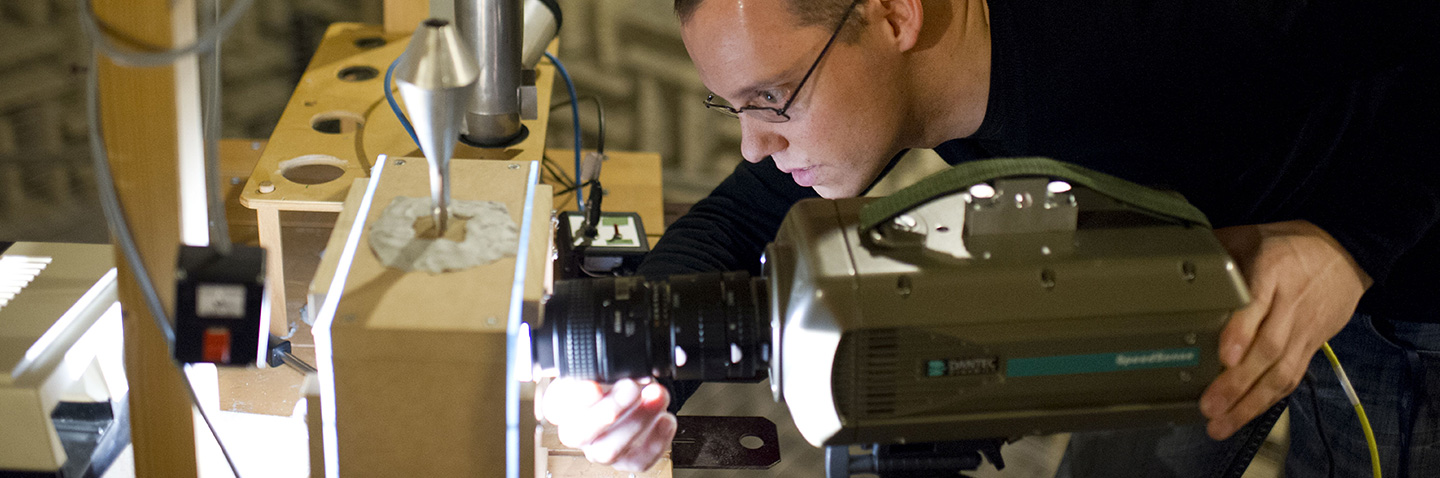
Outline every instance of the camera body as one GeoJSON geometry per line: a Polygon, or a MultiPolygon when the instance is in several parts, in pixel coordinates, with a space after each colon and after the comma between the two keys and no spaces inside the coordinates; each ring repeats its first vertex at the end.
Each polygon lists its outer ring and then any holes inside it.
{"type": "MultiPolygon", "coordinates": [[[[799,430],[814,445],[927,442],[1028,435],[1067,431],[1168,425],[1201,421],[1197,399],[1222,369],[1217,357],[1219,333],[1232,311],[1250,300],[1242,277],[1209,228],[1176,224],[1141,214],[1089,190],[1076,189],[1085,210],[1076,212],[1074,229],[992,234],[969,233],[961,218],[912,213],[914,237],[888,241],[857,228],[859,210],[869,199],[805,200],[793,207],[765,256],[776,358],[770,362],[771,387],[786,403],[799,430]],[[953,242],[925,236],[965,234],[963,251],[952,248],[953,242]]],[[[961,194],[931,202],[932,211],[968,210],[976,220],[976,199],[961,194]]],[[[997,189],[1016,189],[1002,181],[997,189]]]]}

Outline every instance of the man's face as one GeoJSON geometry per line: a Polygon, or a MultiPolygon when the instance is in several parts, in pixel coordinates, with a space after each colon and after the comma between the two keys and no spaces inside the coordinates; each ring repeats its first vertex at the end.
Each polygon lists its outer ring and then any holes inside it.
{"type": "MultiPolygon", "coordinates": [[[[901,148],[900,132],[905,120],[900,55],[891,53],[873,32],[873,19],[856,42],[845,42],[854,35],[855,25],[848,26],[801,89],[787,112],[792,119],[783,123],[769,123],[742,112],[742,153],[747,161],[757,162],[770,155],[779,169],[791,174],[797,185],[812,186],[822,197],[833,198],[858,196],[901,148]]],[[[835,25],[798,26],[783,0],[710,0],[703,2],[682,26],[682,38],[703,82],[714,94],[737,108],[748,105],[782,107],[833,33],[835,25]]],[[[860,16],[864,10],[857,10],[852,16],[860,16]]]]}

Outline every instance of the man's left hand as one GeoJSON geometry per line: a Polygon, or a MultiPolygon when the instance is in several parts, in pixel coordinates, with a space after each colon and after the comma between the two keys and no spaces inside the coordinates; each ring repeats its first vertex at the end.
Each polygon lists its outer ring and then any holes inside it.
{"type": "Polygon", "coordinates": [[[1237,262],[1247,280],[1252,302],[1234,313],[1220,336],[1220,359],[1227,368],[1211,385],[1201,398],[1201,411],[1209,419],[1207,433],[1216,440],[1225,439],[1294,390],[1305,373],[1312,357],[1323,343],[1339,332],[1351,317],[1361,296],[1372,281],[1347,252],[1326,232],[1308,221],[1289,222],[1233,227],[1216,230],[1215,234],[1237,262]]]}

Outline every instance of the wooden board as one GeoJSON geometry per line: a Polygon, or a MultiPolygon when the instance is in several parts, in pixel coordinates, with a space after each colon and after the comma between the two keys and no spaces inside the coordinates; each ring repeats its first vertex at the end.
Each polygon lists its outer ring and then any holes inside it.
{"type": "MultiPolygon", "coordinates": [[[[494,476],[497,464],[504,463],[505,437],[506,331],[516,259],[508,258],[462,271],[434,275],[424,272],[404,272],[382,266],[369,247],[367,227],[347,278],[331,332],[333,336],[340,471],[345,476],[494,476]]],[[[469,161],[452,163],[454,197],[458,200],[490,200],[504,203],[516,225],[521,225],[529,168],[539,164],[523,162],[469,161]]],[[[535,318],[548,264],[551,194],[549,186],[536,185],[524,285],[522,314],[535,318]]],[[[384,171],[364,223],[372,223],[391,200],[398,196],[428,197],[428,173],[425,162],[410,160],[398,165],[393,159],[384,171]]],[[[342,213],[341,224],[358,215],[342,213]]],[[[533,450],[533,444],[522,443],[521,449],[533,450]]],[[[337,227],[337,236],[349,233],[337,227]]]]}
{"type": "Polygon", "coordinates": [[[239,199],[245,183],[257,163],[264,148],[265,142],[261,140],[233,139],[220,139],[219,144],[221,174],[221,192],[225,202],[226,217],[232,242],[236,244],[253,245],[258,244],[256,212],[241,205],[239,199]]]}
{"type": "MultiPolygon", "coordinates": [[[[174,295],[174,275],[176,251],[180,240],[178,174],[181,133],[179,110],[186,101],[199,101],[198,96],[183,96],[177,87],[177,68],[130,68],[116,65],[102,58],[99,64],[101,120],[114,179],[135,240],[163,304],[172,304],[174,295]]],[[[169,353],[170,349],[148,311],[134,274],[117,252],[118,284],[124,319],[126,375],[129,383],[131,432],[136,476],[186,477],[196,475],[195,438],[190,401],[169,353]]],[[[138,42],[151,49],[163,49],[194,41],[194,1],[150,0],[94,0],[95,14],[114,36],[138,42]]]]}
{"type": "Polygon", "coordinates": [[[383,5],[383,19],[385,31],[389,33],[409,33],[422,21],[430,17],[429,0],[384,0],[383,5]]]}
{"type": "MultiPolygon", "coordinates": [[[[405,156],[423,156],[384,99],[384,74],[390,63],[405,50],[409,33],[388,33],[380,26],[337,22],[330,27],[290,100],[241,196],[241,203],[254,210],[266,206],[288,211],[319,211],[338,212],[352,181],[367,176],[376,155],[405,156]],[[321,154],[338,169],[338,176],[323,182],[291,174],[300,181],[287,179],[283,170],[298,158],[314,158],[321,154]],[[344,126],[335,134],[318,132],[312,124],[327,118],[339,118],[356,126],[344,126]],[[342,72],[358,69],[369,68],[376,76],[362,81],[341,80],[342,72]],[[383,46],[367,49],[356,44],[377,39],[385,41],[383,46]]],[[[537,67],[538,119],[522,121],[530,135],[518,144],[506,148],[484,149],[458,144],[454,159],[496,159],[539,160],[543,151],[554,71],[553,66],[542,64],[537,67]]]]}

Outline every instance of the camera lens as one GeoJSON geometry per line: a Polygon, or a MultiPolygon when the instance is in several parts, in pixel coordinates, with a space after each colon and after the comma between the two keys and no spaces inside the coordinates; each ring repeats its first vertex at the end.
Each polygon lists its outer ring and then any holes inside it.
{"type": "Polygon", "coordinates": [[[544,322],[535,332],[533,351],[536,365],[550,375],[605,382],[650,376],[683,380],[722,381],[756,381],[765,378],[770,354],[768,304],[764,279],[750,277],[745,271],[670,276],[667,280],[647,281],[637,277],[598,278],[557,281],[552,295],[545,301],[544,322]]]}

